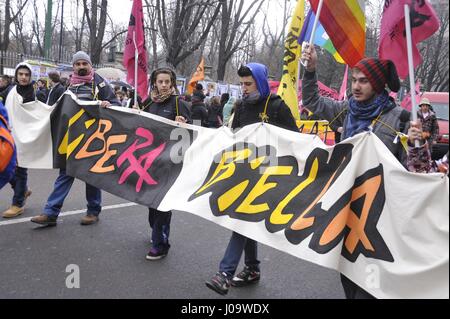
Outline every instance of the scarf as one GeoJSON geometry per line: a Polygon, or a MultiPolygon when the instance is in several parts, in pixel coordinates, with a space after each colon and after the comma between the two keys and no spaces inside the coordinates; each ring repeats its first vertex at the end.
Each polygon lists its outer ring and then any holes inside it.
{"type": "Polygon", "coordinates": [[[87,83],[92,83],[94,76],[94,72],[92,69],[91,72],[88,74],[84,76],[81,76],[77,74],[74,72],[71,77],[70,84],[73,85],[77,85],[87,83]]]}
{"type": "Polygon", "coordinates": [[[373,100],[369,101],[368,103],[358,102],[352,97],[350,98],[349,103],[349,112],[348,119],[343,138],[344,139],[351,137],[357,134],[365,131],[369,131],[369,127],[371,126],[373,120],[377,118],[381,113],[386,112],[394,108],[395,104],[390,102],[388,93],[385,89],[381,94],[376,96],[373,100]]]}
{"type": "Polygon", "coordinates": [[[259,91],[255,91],[251,93],[243,96],[243,98],[242,98],[244,102],[252,104],[255,104],[261,100],[261,93],[260,95],[259,91]]]}
{"type": "Polygon", "coordinates": [[[34,82],[24,86],[17,84],[16,89],[18,94],[22,96],[23,100],[23,103],[27,103],[30,102],[35,101],[35,97],[36,97],[35,93],[34,82]]]}
{"type": "Polygon", "coordinates": [[[173,95],[176,95],[175,87],[165,93],[159,93],[156,87],[152,90],[151,94],[151,98],[154,103],[162,103],[164,102],[173,95]]]}

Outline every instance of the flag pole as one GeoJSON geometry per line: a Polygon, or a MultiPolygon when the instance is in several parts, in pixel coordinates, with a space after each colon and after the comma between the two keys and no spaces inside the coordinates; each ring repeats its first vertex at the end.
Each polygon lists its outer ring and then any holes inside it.
{"type": "MultiPolygon", "coordinates": [[[[412,117],[413,121],[417,121],[417,107],[415,87],[414,68],[412,45],[411,23],[410,18],[410,9],[408,4],[405,4],[404,7],[405,20],[405,24],[407,43],[407,49],[408,61],[409,71],[410,87],[410,91],[412,106],[412,117]]],[[[415,142],[415,146],[418,147],[421,145],[417,139],[415,142]]]]}
{"type": "MultiPolygon", "coordinates": [[[[320,0],[318,6],[318,7],[315,18],[309,41],[308,45],[310,46],[313,45],[314,41],[315,34],[319,19],[323,4],[324,0],[320,0]]],[[[309,62],[305,61],[304,66],[307,67],[308,63],[309,62]]]]}
{"type": "Polygon", "coordinates": [[[133,40],[135,48],[135,83],[134,102],[134,107],[135,109],[139,109],[137,99],[138,91],[137,93],[138,83],[138,49],[136,41],[136,33],[137,32],[133,31],[133,40]]]}

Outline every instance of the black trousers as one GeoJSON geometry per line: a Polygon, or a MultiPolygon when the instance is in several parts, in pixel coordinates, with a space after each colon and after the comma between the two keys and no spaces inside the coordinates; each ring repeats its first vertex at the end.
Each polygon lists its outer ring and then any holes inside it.
{"type": "Polygon", "coordinates": [[[376,299],[376,298],[364,290],[349,279],[345,276],[341,274],[341,282],[343,286],[345,294],[347,299],[376,299]]]}

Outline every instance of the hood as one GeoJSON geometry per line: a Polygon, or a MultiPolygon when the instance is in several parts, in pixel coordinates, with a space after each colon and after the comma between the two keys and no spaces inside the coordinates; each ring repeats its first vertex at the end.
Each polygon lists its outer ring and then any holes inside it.
{"type": "Polygon", "coordinates": [[[22,62],[18,64],[15,69],[15,80],[17,84],[17,72],[19,68],[23,68],[24,67],[28,69],[29,69],[31,76],[33,72],[32,69],[31,65],[25,62],[22,62]]]}
{"type": "Polygon", "coordinates": [[[266,66],[258,63],[250,63],[246,65],[251,71],[254,79],[255,79],[257,86],[259,92],[262,98],[267,98],[270,94],[270,88],[268,80],[268,70],[266,66]]]}

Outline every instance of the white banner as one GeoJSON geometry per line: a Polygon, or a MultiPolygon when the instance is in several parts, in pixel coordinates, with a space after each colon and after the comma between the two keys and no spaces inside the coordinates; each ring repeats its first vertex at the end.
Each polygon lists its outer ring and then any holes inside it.
{"type": "Polygon", "coordinates": [[[15,86],[8,95],[6,105],[9,117],[9,123],[12,130],[12,134],[16,145],[17,151],[18,166],[29,168],[52,168],[53,155],[52,150],[52,142],[50,122],[50,115],[55,106],[50,106],[39,101],[24,103],[22,96],[17,93],[15,86]]]}
{"type": "MultiPolygon", "coordinates": [[[[255,124],[244,128],[234,135],[225,127],[217,131],[203,130],[186,153],[182,172],[158,208],[163,211],[174,209],[190,212],[272,247],[317,264],[339,271],[377,298],[449,298],[449,179],[441,174],[424,175],[407,172],[379,139],[372,133],[361,134],[334,147],[326,147],[318,137],[291,132],[269,125],[255,124]],[[270,164],[259,165],[263,153],[269,153],[270,164]],[[230,148],[240,144],[234,154],[230,148]],[[266,152],[267,145],[272,147],[271,152],[266,152]],[[252,158],[241,161],[248,156],[252,158]]],[[[225,250],[225,246],[214,248],[225,250]]]]}

